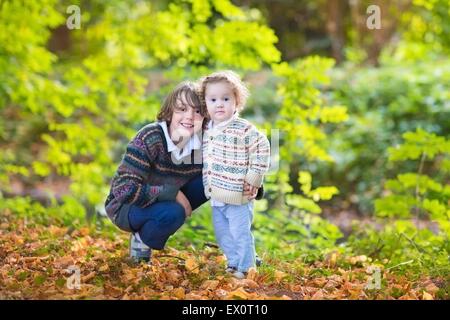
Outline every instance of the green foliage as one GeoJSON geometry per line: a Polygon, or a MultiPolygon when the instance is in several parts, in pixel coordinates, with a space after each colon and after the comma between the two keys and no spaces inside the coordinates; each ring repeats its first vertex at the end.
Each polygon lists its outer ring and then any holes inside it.
{"type": "MultiPolygon", "coordinates": [[[[381,231],[372,228],[360,231],[358,235],[354,235],[350,240],[350,245],[356,250],[368,250],[379,259],[387,259],[391,261],[392,266],[411,259],[415,267],[429,273],[443,275],[448,274],[450,269],[448,259],[450,252],[450,210],[448,204],[450,200],[450,186],[436,181],[427,175],[423,174],[425,159],[433,160],[437,157],[450,155],[449,141],[442,137],[427,132],[419,128],[414,132],[408,132],[403,135],[405,143],[395,148],[389,148],[389,161],[396,162],[414,160],[419,160],[418,173],[411,172],[399,175],[394,179],[388,180],[385,185],[387,196],[375,201],[376,213],[378,217],[387,218],[402,218],[385,225],[381,231]],[[418,228],[410,219],[414,212],[417,218],[426,219],[429,225],[425,228],[418,228]]],[[[448,173],[442,180],[445,184],[448,180],[448,173]]]]}
{"type": "MultiPolygon", "coordinates": [[[[332,100],[347,106],[349,111],[349,119],[338,126],[328,138],[329,151],[335,159],[334,163],[320,165],[312,169],[312,173],[320,183],[329,184],[339,180],[340,194],[346,196],[340,198],[355,204],[363,212],[371,212],[373,200],[381,196],[384,177],[399,174],[401,169],[412,171],[416,169],[413,163],[405,162],[402,168],[388,161],[388,148],[401,142],[402,134],[420,127],[431,134],[446,136],[450,130],[450,109],[448,108],[450,75],[450,60],[441,58],[434,61],[423,61],[414,65],[398,62],[376,68],[361,68],[343,67],[333,70],[330,94],[332,100]]],[[[438,157],[433,162],[443,170],[436,172],[433,164],[429,163],[428,167],[438,177],[442,177],[447,161],[438,157]]]]}
{"type": "Polygon", "coordinates": [[[444,153],[450,153],[450,141],[446,141],[445,137],[436,136],[436,134],[426,132],[418,127],[417,132],[408,132],[402,135],[405,141],[402,145],[395,148],[388,148],[389,157],[389,161],[401,161],[410,159],[413,160],[418,160],[422,156],[426,159],[433,159],[437,154],[444,153]]]}
{"type": "MultiPolygon", "coordinates": [[[[434,158],[442,156],[448,158],[450,154],[450,141],[443,137],[428,133],[419,128],[414,132],[408,132],[403,135],[405,143],[395,148],[389,148],[389,161],[396,162],[410,160],[419,160],[418,173],[411,172],[397,175],[396,179],[392,179],[387,181],[385,186],[391,194],[382,199],[377,199],[375,202],[376,213],[380,216],[395,216],[408,217],[411,211],[415,210],[417,215],[427,213],[432,220],[438,222],[443,230],[449,234],[448,223],[450,219],[450,209],[447,207],[450,200],[450,186],[441,183],[431,178],[427,175],[423,174],[424,169],[425,159],[434,160],[434,158]]],[[[449,177],[448,173],[442,177],[445,184],[449,177]]]]}
{"type": "Polygon", "coordinates": [[[109,182],[124,150],[123,147],[140,126],[154,120],[162,98],[177,82],[209,72],[209,68],[222,67],[255,70],[267,63],[278,62],[280,55],[274,45],[277,39],[272,30],[252,18],[250,14],[235,6],[229,0],[173,1],[165,10],[157,10],[150,2],[122,1],[107,2],[95,1],[90,3],[91,12],[82,13],[81,29],[70,31],[72,46],[71,51],[58,57],[47,48],[51,28],[65,25],[66,1],[42,1],[22,6],[21,1],[12,0],[1,3],[0,14],[1,43],[0,54],[0,141],[3,151],[0,160],[0,177],[4,190],[9,191],[9,179],[14,176],[30,185],[48,178],[69,178],[71,195],[81,203],[95,205],[103,202],[109,189],[109,182]],[[153,92],[146,90],[151,72],[166,68],[169,82],[164,90],[153,92]],[[32,145],[35,149],[34,155],[29,152],[32,145]]]}
{"type": "Polygon", "coordinates": [[[380,229],[366,226],[357,228],[348,241],[348,246],[354,254],[365,254],[377,261],[384,262],[388,268],[396,272],[409,272],[418,277],[428,274],[434,276],[448,277],[450,270],[449,258],[450,250],[450,241],[448,235],[435,234],[427,228],[419,229],[409,220],[397,220],[389,222],[385,222],[385,226],[380,229]]]}
{"type": "Polygon", "coordinates": [[[448,22],[448,18],[450,7],[448,1],[444,0],[413,0],[411,9],[404,12],[401,16],[400,20],[404,28],[404,33],[403,37],[406,45],[400,44],[400,50],[396,51],[397,58],[411,60],[420,60],[431,52],[436,53],[448,53],[450,46],[450,26],[448,22]]]}

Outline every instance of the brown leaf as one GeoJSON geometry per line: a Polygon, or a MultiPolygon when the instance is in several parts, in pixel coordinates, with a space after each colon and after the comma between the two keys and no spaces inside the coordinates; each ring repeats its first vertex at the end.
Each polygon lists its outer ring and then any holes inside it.
{"type": "Polygon", "coordinates": [[[311,298],[311,300],[323,300],[324,298],[324,296],[322,290],[320,290],[316,292],[311,298]]]}
{"type": "Polygon", "coordinates": [[[239,298],[247,300],[248,299],[252,296],[251,294],[247,292],[241,287],[240,287],[235,290],[230,292],[229,292],[226,298],[228,299],[232,299],[239,298]]]}
{"type": "Polygon", "coordinates": [[[258,275],[256,268],[253,268],[253,267],[249,269],[247,275],[247,279],[253,280],[256,281],[257,273],[258,275]]]}
{"type": "Polygon", "coordinates": [[[199,266],[195,259],[193,258],[187,258],[185,262],[186,269],[190,272],[194,273],[198,273],[199,271],[199,266]]]}
{"type": "Polygon", "coordinates": [[[254,289],[259,288],[259,284],[254,281],[250,279],[244,279],[240,280],[241,285],[245,286],[243,287],[248,287],[252,289],[254,289]]]}
{"type": "Polygon", "coordinates": [[[81,279],[83,283],[85,283],[89,281],[90,280],[95,277],[96,273],[94,271],[92,272],[91,272],[87,275],[82,277],[81,279]]]}
{"type": "Polygon", "coordinates": [[[226,259],[225,258],[223,255],[218,255],[220,256],[216,256],[215,261],[217,264],[223,264],[221,263],[225,262],[226,259]]]}
{"type": "Polygon", "coordinates": [[[207,280],[203,282],[200,288],[206,290],[215,290],[219,284],[219,281],[217,280],[207,280]]]}
{"type": "Polygon", "coordinates": [[[182,287],[178,287],[180,288],[175,288],[172,293],[173,293],[173,295],[179,299],[185,299],[186,295],[185,294],[185,289],[182,287]]]}
{"type": "Polygon", "coordinates": [[[288,275],[286,273],[281,271],[275,270],[275,273],[274,274],[276,282],[279,283],[288,275]]]}
{"type": "Polygon", "coordinates": [[[99,269],[99,271],[104,272],[108,271],[109,269],[109,265],[107,264],[102,265],[99,269]]]}
{"type": "Polygon", "coordinates": [[[422,300],[434,300],[433,296],[425,291],[423,293],[422,300]]]}
{"type": "Polygon", "coordinates": [[[438,287],[433,283],[432,282],[426,286],[425,289],[426,291],[432,293],[430,294],[435,294],[438,290],[439,292],[439,287],[438,287]]]}
{"type": "Polygon", "coordinates": [[[105,287],[104,294],[114,297],[118,297],[122,295],[123,293],[122,289],[107,284],[105,287]]]}

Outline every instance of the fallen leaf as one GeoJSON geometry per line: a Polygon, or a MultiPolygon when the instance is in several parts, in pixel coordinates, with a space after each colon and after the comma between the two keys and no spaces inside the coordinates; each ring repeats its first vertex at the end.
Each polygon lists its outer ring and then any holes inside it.
{"type": "Polygon", "coordinates": [[[246,299],[244,300],[248,299],[252,295],[247,292],[241,287],[239,287],[239,288],[235,290],[228,293],[227,298],[228,299],[233,299],[237,298],[246,299]]]}
{"type": "Polygon", "coordinates": [[[186,269],[190,272],[194,273],[198,273],[199,271],[199,266],[197,262],[196,262],[194,258],[188,258],[185,263],[186,269]]]}
{"type": "Polygon", "coordinates": [[[253,267],[249,269],[247,275],[247,279],[253,280],[256,281],[257,273],[257,272],[256,268],[253,268],[253,267]]]}
{"type": "Polygon", "coordinates": [[[282,281],[282,279],[286,277],[287,275],[287,274],[281,271],[276,270],[274,274],[275,278],[275,279],[278,283],[282,281]]]}
{"type": "Polygon", "coordinates": [[[109,269],[109,268],[108,264],[104,264],[106,265],[102,265],[99,269],[99,271],[104,272],[108,271],[109,269]]]}
{"type": "Polygon", "coordinates": [[[90,280],[95,277],[96,273],[94,271],[92,272],[87,275],[82,277],[81,279],[83,283],[85,283],[89,281],[90,280]]]}
{"type": "Polygon", "coordinates": [[[320,290],[316,292],[311,298],[311,300],[323,300],[324,298],[323,292],[320,290]]]}
{"type": "Polygon", "coordinates": [[[200,288],[206,290],[210,289],[211,290],[215,290],[217,287],[219,283],[219,281],[217,280],[207,280],[205,281],[204,281],[200,288]]]}
{"type": "Polygon", "coordinates": [[[250,279],[243,279],[241,280],[240,281],[241,285],[245,286],[243,287],[248,287],[254,289],[259,288],[259,284],[254,281],[250,279]]]}
{"type": "Polygon", "coordinates": [[[176,287],[173,291],[173,295],[179,299],[185,299],[186,295],[185,294],[185,289],[181,287],[177,288],[176,287]]]}
{"type": "Polygon", "coordinates": [[[218,255],[220,256],[216,256],[215,261],[217,264],[223,264],[221,263],[225,262],[226,258],[222,255],[218,255]]]}
{"type": "Polygon", "coordinates": [[[426,291],[431,293],[434,294],[438,291],[439,291],[439,287],[438,287],[433,283],[432,282],[426,286],[425,289],[426,291]]]}
{"type": "Polygon", "coordinates": [[[434,300],[432,295],[428,293],[425,291],[423,293],[422,299],[425,300],[434,300]]]}

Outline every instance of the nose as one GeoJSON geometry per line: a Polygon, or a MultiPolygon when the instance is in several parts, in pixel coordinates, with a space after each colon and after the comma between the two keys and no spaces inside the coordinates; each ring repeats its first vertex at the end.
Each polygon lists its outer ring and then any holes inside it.
{"type": "Polygon", "coordinates": [[[195,114],[195,112],[194,108],[188,108],[186,112],[185,113],[185,117],[188,119],[193,119],[195,114]]]}

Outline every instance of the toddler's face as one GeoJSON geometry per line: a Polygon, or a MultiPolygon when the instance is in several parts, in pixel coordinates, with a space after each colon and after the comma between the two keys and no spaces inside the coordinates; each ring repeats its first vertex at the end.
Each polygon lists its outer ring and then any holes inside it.
{"type": "Polygon", "coordinates": [[[236,98],[232,88],[230,84],[226,82],[222,81],[221,82],[211,83],[206,86],[205,95],[205,99],[208,112],[210,117],[215,124],[228,120],[232,117],[236,110],[236,98]]]}

